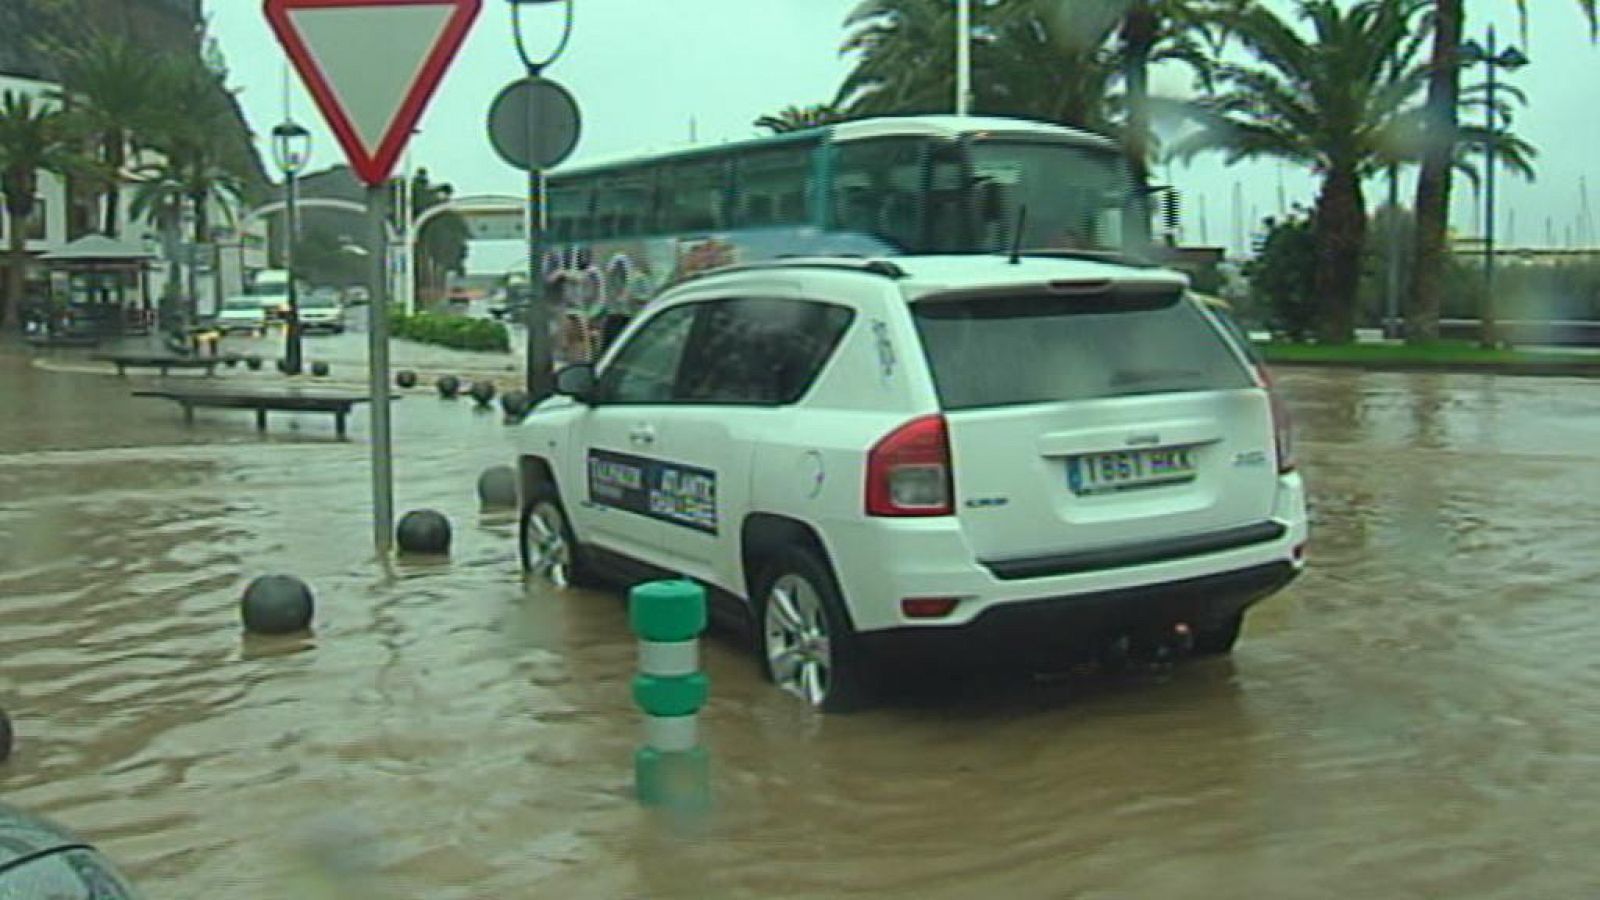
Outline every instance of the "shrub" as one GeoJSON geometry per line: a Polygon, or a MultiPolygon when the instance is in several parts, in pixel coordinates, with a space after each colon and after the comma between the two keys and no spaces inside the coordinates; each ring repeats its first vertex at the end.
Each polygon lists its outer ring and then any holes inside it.
{"type": "Polygon", "coordinates": [[[501,322],[424,312],[408,316],[394,309],[391,319],[391,332],[393,336],[423,343],[431,343],[456,349],[476,351],[510,352],[510,334],[501,322]]]}
{"type": "Polygon", "coordinates": [[[1264,223],[1265,235],[1258,243],[1255,257],[1245,265],[1244,274],[1250,285],[1251,303],[1254,308],[1265,312],[1269,329],[1291,341],[1302,342],[1310,338],[1317,316],[1313,274],[1317,263],[1314,221],[1309,212],[1297,210],[1282,220],[1268,218],[1264,223]]]}

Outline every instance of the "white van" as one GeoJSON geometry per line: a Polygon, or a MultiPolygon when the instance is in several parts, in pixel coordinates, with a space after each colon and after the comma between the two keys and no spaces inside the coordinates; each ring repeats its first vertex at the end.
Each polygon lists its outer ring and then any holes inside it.
{"type": "Polygon", "coordinates": [[[287,312],[290,277],[290,273],[285,270],[266,269],[258,272],[252,281],[250,294],[258,299],[261,308],[268,319],[279,319],[287,312]]]}

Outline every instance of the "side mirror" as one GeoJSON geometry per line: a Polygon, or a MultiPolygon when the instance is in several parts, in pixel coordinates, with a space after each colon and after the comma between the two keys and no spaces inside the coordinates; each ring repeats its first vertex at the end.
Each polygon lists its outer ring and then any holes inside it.
{"type": "Polygon", "coordinates": [[[582,403],[591,405],[597,382],[593,366],[588,364],[576,364],[565,367],[557,373],[555,384],[555,394],[570,397],[582,403]]]}

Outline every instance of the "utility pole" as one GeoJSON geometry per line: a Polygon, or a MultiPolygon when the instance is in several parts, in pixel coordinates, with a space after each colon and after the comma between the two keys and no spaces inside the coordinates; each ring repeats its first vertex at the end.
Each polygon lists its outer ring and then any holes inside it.
{"type": "Polygon", "coordinates": [[[972,35],[971,6],[972,0],[956,0],[957,5],[956,90],[955,110],[957,115],[964,116],[969,115],[971,99],[971,41],[972,35]]]}
{"type": "Polygon", "coordinates": [[[1486,115],[1489,140],[1486,147],[1486,156],[1483,222],[1484,248],[1484,283],[1485,293],[1480,314],[1480,345],[1488,349],[1498,345],[1495,303],[1495,243],[1496,149],[1494,140],[1498,133],[1496,98],[1499,70],[1515,70],[1529,63],[1527,57],[1515,47],[1498,48],[1495,28],[1491,25],[1487,31],[1486,47],[1478,45],[1476,41],[1468,41],[1461,46],[1461,60],[1468,65],[1482,63],[1487,68],[1486,115]]]}

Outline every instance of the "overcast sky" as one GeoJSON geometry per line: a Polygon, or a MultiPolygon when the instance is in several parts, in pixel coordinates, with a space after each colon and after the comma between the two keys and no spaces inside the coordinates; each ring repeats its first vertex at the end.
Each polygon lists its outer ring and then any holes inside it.
{"type": "MultiPolygon", "coordinates": [[[[754,118],[787,105],[828,101],[850,65],[838,55],[843,19],[859,0],[576,0],[577,26],[567,54],[545,74],[569,86],[584,109],[584,133],[573,162],[685,143],[693,129],[702,144],[752,136],[754,118]]],[[[1534,19],[1527,51],[1534,63],[1511,78],[1529,93],[1532,105],[1516,114],[1516,129],[1541,150],[1537,183],[1503,179],[1501,236],[1510,224],[1517,243],[1543,245],[1548,217],[1558,246],[1578,221],[1581,205],[1580,176],[1588,176],[1594,220],[1600,217],[1600,50],[1590,43],[1575,0],[1533,0],[1534,19]]],[[[522,72],[514,47],[508,2],[485,0],[483,14],[424,119],[410,158],[466,193],[516,193],[522,176],[502,163],[489,146],[483,121],[496,92],[522,72]]],[[[1236,224],[1276,212],[1281,194],[1289,203],[1310,201],[1315,184],[1308,174],[1272,163],[1226,166],[1204,159],[1192,167],[1174,167],[1171,178],[1185,193],[1185,241],[1237,245],[1236,224]]],[[[264,20],[259,0],[208,0],[207,7],[251,125],[260,135],[283,118],[285,59],[264,20]]],[[[295,118],[314,127],[316,168],[343,160],[297,79],[291,78],[290,102],[295,118]]],[[[1470,33],[1478,35],[1493,20],[1505,38],[1518,39],[1513,4],[1504,0],[1468,0],[1470,33]]],[[[554,42],[561,20],[559,3],[528,9],[524,28],[538,51],[554,42]]],[[[473,270],[505,268],[516,261],[515,248],[489,245],[474,248],[473,270]]],[[[1463,232],[1478,228],[1470,187],[1459,181],[1454,225],[1463,232]]],[[[1156,77],[1157,90],[1182,91],[1184,79],[1174,74],[1156,77]]],[[[353,53],[382,54],[383,38],[375,33],[372,44],[351,48],[353,53]]],[[[1374,183],[1368,201],[1379,203],[1385,191],[1374,183]]]]}

